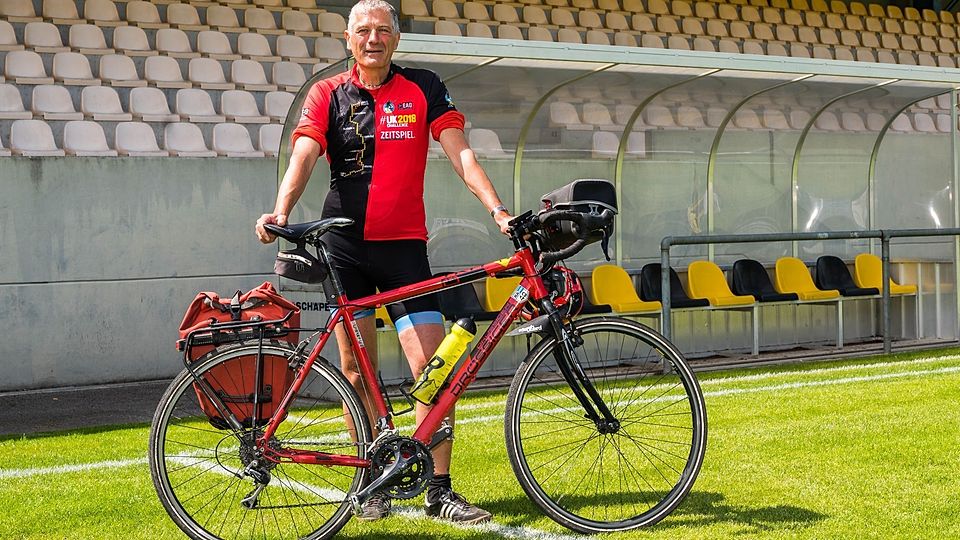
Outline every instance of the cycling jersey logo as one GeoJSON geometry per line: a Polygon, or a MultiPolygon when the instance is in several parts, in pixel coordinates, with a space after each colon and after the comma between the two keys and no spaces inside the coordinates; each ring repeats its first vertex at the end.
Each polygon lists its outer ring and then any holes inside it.
{"type": "Polygon", "coordinates": [[[445,101],[447,102],[448,106],[453,107],[454,105],[453,101],[449,94],[449,92],[447,92],[444,97],[445,101]]]}
{"type": "Polygon", "coordinates": [[[309,112],[309,108],[305,107],[303,107],[302,110],[302,118],[306,118],[308,116],[309,112]]]}
{"type": "Polygon", "coordinates": [[[393,103],[394,102],[388,101],[383,105],[383,111],[388,114],[392,114],[394,112],[395,108],[395,107],[393,103]]]}

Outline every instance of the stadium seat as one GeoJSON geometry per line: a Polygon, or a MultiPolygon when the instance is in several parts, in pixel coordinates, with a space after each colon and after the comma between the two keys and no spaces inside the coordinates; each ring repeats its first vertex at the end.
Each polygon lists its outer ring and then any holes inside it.
{"type": "Polygon", "coordinates": [[[99,76],[100,80],[112,86],[119,87],[142,87],[147,85],[147,81],[140,79],[133,60],[125,55],[112,54],[101,57],[99,65],[99,76]]]}
{"type": "Polygon", "coordinates": [[[58,85],[38,85],[33,88],[31,103],[31,109],[35,115],[41,116],[45,120],[82,120],[84,115],[76,110],[69,92],[65,87],[58,85]]]}
{"type": "Polygon", "coordinates": [[[722,270],[714,263],[710,261],[698,260],[690,263],[687,271],[690,296],[694,298],[707,299],[712,307],[722,307],[747,306],[756,303],[753,295],[735,295],[730,289],[722,270]]]}
{"type": "Polygon", "coordinates": [[[220,5],[210,5],[206,11],[206,21],[209,26],[222,32],[233,33],[243,33],[248,32],[246,28],[240,26],[239,20],[236,13],[233,8],[220,5]]]}
{"type": "MultiPolygon", "coordinates": [[[[854,281],[857,287],[868,289],[882,290],[882,260],[875,255],[867,253],[863,253],[856,256],[855,260],[854,281]]],[[[916,285],[901,285],[897,283],[891,278],[889,282],[890,295],[907,295],[916,294],[918,289],[916,285]]]]}
{"type": "Polygon", "coordinates": [[[562,101],[552,101],[549,106],[549,121],[550,125],[563,128],[569,130],[593,130],[593,126],[582,123],[574,105],[570,103],[562,101]]]}
{"type": "Polygon", "coordinates": [[[115,50],[107,46],[105,37],[101,28],[95,25],[83,24],[70,25],[68,40],[69,46],[76,51],[85,55],[97,55],[114,54],[115,50]]]}
{"type": "Polygon", "coordinates": [[[464,18],[470,21],[481,22],[490,22],[490,14],[486,6],[479,2],[471,1],[463,2],[463,18],[464,18]]]}
{"type": "Polygon", "coordinates": [[[222,60],[231,61],[241,59],[240,55],[235,53],[227,36],[222,32],[211,30],[200,31],[197,35],[197,51],[200,55],[217,60],[222,60]]]}
{"type": "Polygon", "coordinates": [[[1,136],[0,138],[0,157],[7,157],[12,155],[12,152],[4,146],[3,141],[1,136]]]}
{"type": "Polygon", "coordinates": [[[12,123],[10,130],[10,150],[14,155],[29,156],[64,156],[65,152],[56,145],[51,128],[44,120],[26,120],[17,120],[12,123]]]}
{"type": "Polygon", "coordinates": [[[858,287],[855,283],[846,264],[838,257],[830,255],[823,255],[818,258],[816,263],[815,282],[818,288],[826,290],[832,289],[838,290],[842,296],[859,296],[879,294],[879,289],[858,287]]]}
{"type": "Polygon", "coordinates": [[[517,26],[510,24],[501,24],[496,27],[496,36],[498,39],[502,39],[523,40],[524,38],[521,29],[517,26]]]}
{"type": "Polygon", "coordinates": [[[84,88],[81,93],[80,110],[87,118],[96,121],[132,121],[132,115],[123,110],[117,91],[110,87],[102,86],[89,86],[84,88]]]}
{"type": "Polygon", "coordinates": [[[194,5],[187,3],[177,3],[175,4],[168,4],[166,10],[166,15],[167,23],[174,27],[178,28],[185,31],[203,31],[211,29],[208,25],[202,24],[198,11],[194,5]]]}
{"type": "Polygon", "coordinates": [[[778,293],[795,293],[803,301],[832,300],[840,297],[840,292],[836,290],[822,290],[817,288],[806,265],[799,259],[792,257],[782,257],[776,261],[774,285],[778,293]]]}
{"type": "Polygon", "coordinates": [[[485,311],[492,312],[496,312],[500,310],[513,293],[519,284],[522,278],[518,276],[501,278],[487,277],[484,283],[485,292],[482,305],[485,311]]]}
{"type": "Polygon", "coordinates": [[[314,14],[321,13],[325,11],[323,8],[319,8],[316,0],[286,0],[287,6],[298,11],[314,14]]]}
{"type": "Polygon", "coordinates": [[[258,33],[275,35],[286,33],[282,30],[277,28],[277,24],[272,12],[262,8],[249,8],[244,11],[243,23],[245,27],[258,33]]]}
{"type": "Polygon", "coordinates": [[[61,52],[54,55],[52,66],[52,74],[55,80],[64,85],[76,85],[83,86],[100,85],[101,81],[93,76],[91,66],[87,57],[83,54],[72,52],[61,52]]]}
{"type": "Polygon", "coordinates": [[[270,119],[260,113],[255,97],[249,92],[242,90],[230,90],[221,93],[221,113],[225,115],[229,121],[239,123],[268,123],[270,119]]]}
{"type": "Polygon", "coordinates": [[[188,78],[190,82],[194,83],[203,89],[212,90],[231,90],[235,89],[235,85],[227,81],[221,65],[219,61],[208,58],[195,58],[190,60],[188,67],[188,78]]]}
{"type": "Polygon", "coordinates": [[[172,155],[180,157],[216,157],[217,153],[209,149],[206,145],[199,127],[192,123],[176,122],[165,125],[164,131],[164,147],[172,155]]]}
{"type": "Polygon", "coordinates": [[[129,111],[135,119],[145,122],[175,122],[180,121],[180,116],[171,112],[165,95],[163,91],[157,88],[135,88],[130,91],[129,111]]]}
{"type": "Polygon", "coordinates": [[[268,81],[265,73],[262,64],[253,60],[245,59],[233,61],[231,67],[231,80],[238,88],[250,91],[264,91],[268,92],[277,90],[277,85],[273,84],[268,81]]]}
{"type": "Polygon", "coordinates": [[[591,275],[591,285],[588,292],[589,301],[596,306],[609,305],[613,311],[621,314],[660,311],[662,306],[660,301],[643,301],[638,295],[631,279],[625,270],[616,265],[601,265],[594,268],[591,275]]]}
{"type": "Polygon", "coordinates": [[[32,111],[27,111],[24,107],[20,92],[17,86],[10,84],[4,84],[0,83],[0,120],[32,119],[33,115],[32,111]]]}
{"type": "Polygon", "coordinates": [[[527,31],[527,39],[531,41],[536,41],[553,42],[554,38],[552,34],[549,29],[541,27],[530,27],[527,31]]]}
{"type": "Polygon", "coordinates": [[[602,159],[614,159],[618,156],[620,138],[614,133],[606,131],[597,131],[593,133],[592,148],[591,153],[593,158],[602,159]]]}
{"type": "Polygon", "coordinates": [[[179,64],[176,59],[168,56],[153,56],[147,58],[144,64],[144,77],[147,82],[159,88],[189,88],[193,85],[184,79],[179,64]]]}
{"type": "MultiPolygon", "coordinates": [[[[583,38],[578,31],[570,28],[559,28],[557,35],[557,41],[561,43],[566,43],[583,44],[584,42],[583,38]]],[[[605,44],[609,45],[609,42],[605,44]]]]}
{"type": "Polygon", "coordinates": [[[180,115],[181,119],[193,123],[221,123],[226,121],[226,117],[216,112],[210,95],[206,90],[198,89],[188,88],[179,90],[178,91],[175,98],[175,112],[180,115]]]}
{"type": "Polygon", "coordinates": [[[316,30],[308,14],[304,12],[295,10],[287,10],[282,13],[281,18],[281,27],[286,31],[298,36],[315,37],[322,35],[322,33],[316,30]]]}
{"type": "Polygon", "coordinates": [[[329,63],[333,63],[347,57],[347,53],[344,43],[340,40],[328,37],[321,37],[316,39],[314,46],[314,56],[319,59],[329,63]]]}
{"type": "Polygon", "coordinates": [[[85,0],[84,5],[84,18],[99,26],[126,26],[128,22],[121,20],[114,1],[108,0],[85,0]]]}
{"type": "MultiPolygon", "coordinates": [[[[640,283],[640,298],[647,302],[660,301],[662,296],[661,277],[661,263],[648,263],[641,268],[640,283]]],[[[686,294],[679,277],[674,268],[669,268],[670,280],[670,290],[671,308],[680,308],[703,307],[709,306],[709,301],[705,299],[692,299],[686,294]]]]}
{"type": "Polygon", "coordinates": [[[469,129],[468,140],[470,145],[478,157],[487,158],[500,158],[509,157],[509,154],[503,150],[500,139],[496,132],[488,129],[480,128],[469,129]]]}
{"type": "Polygon", "coordinates": [[[30,22],[25,25],[24,30],[24,44],[26,48],[31,49],[38,53],[57,53],[69,51],[69,47],[64,46],[58,29],[55,25],[45,22],[30,22]]]}
{"type": "Polygon", "coordinates": [[[41,10],[43,18],[49,20],[56,25],[74,25],[86,22],[84,19],[80,18],[76,0],[43,0],[41,10]]]}
{"type": "Polygon", "coordinates": [[[247,128],[241,125],[232,123],[221,123],[214,126],[212,139],[213,143],[213,150],[222,156],[232,157],[261,158],[265,156],[264,152],[255,150],[254,148],[247,128]]]}
{"type": "Polygon", "coordinates": [[[112,43],[114,48],[127,56],[154,56],[160,53],[152,48],[144,31],[138,27],[128,26],[119,27],[114,30],[112,43]]]}
{"type": "Polygon", "coordinates": [[[455,22],[444,20],[439,20],[434,23],[434,34],[441,36],[462,36],[463,34],[459,25],[455,22]]]}
{"type": "Polygon", "coordinates": [[[618,46],[629,47],[637,47],[638,44],[634,35],[622,32],[619,32],[614,35],[614,44],[618,46]]]}
{"type": "Polygon", "coordinates": [[[278,91],[273,91],[266,94],[264,98],[264,111],[265,115],[279,122],[283,122],[295,98],[294,94],[288,92],[278,91]]]}
{"type": "Polygon", "coordinates": [[[466,36],[491,39],[494,37],[491,27],[486,24],[474,22],[468,22],[466,25],[466,36]]]}
{"type": "Polygon", "coordinates": [[[156,48],[162,54],[174,58],[196,58],[200,56],[199,52],[194,51],[187,34],[183,30],[172,28],[157,29],[156,36],[156,48]]]}
{"type": "Polygon", "coordinates": [[[283,126],[279,124],[267,124],[261,126],[258,133],[258,143],[257,148],[265,153],[267,157],[276,157],[280,148],[280,143],[282,135],[283,126]]]}
{"type": "Polygon", "coordinates": [[[734,263],[732,271],[732,292],[737,295],[751,295],[760,302],[795,301],[799,299],[797,293],[778,293],[775,289],[766,270],[760,262],[750,259],[741,259],[734,263]]]}
{"type": "Polygon", "coordinates": [[[501,23],[516,25],[520,23],[520,17],[515,6],[498,2],[493,5],[493,19],[501,23]]]}
{"type": "Polygon", "coordinates": [[[24,46],[19,43],[13,26],[7,21],[0,19],[0,51],[12,51],[23,50],[24,46]]]}
{"type": "Polygon", "coordinates": [[[317,30],[331,36],[339,38],[343,36],[346,29],[346,22],[342,15],[331,12],[317,13],[317,30]]]}
{"type": "Polygon", "coordinates": [[[275,62],[272,66],[271,80],[282,90],[297,92],[306,81],[306,77],[302,65],[291,62],[275,62]]]}
{"type": "Polygon", "coordinates": [[[162,22],[158,9],[154,3],[141,0],[130,1],[126,5],[125,19],[130,23],[144,29],[157,29],[170,27],[167,23],[162,22]]]}
{"type": "Polygon", "coordinates": [[[65,124],[63,137],[65,153],[69,155],[99,157],[116,157],[118,153],[108,147],[102,126],[98,122],[82,120],[83,121],[70,121],[65,124]]]}
{"type": "Polygon", "coordinates": [[[32,0],[4,0],[0,2],[0,18],[10,22],[33,22],[40,21],[40,17],[37,16],[32,0]]]}
{"type": "Polygon", "coordinates": [[[244,57],[261,62],[277,62],[282,59],[273,53],[270,45],[266,37],[262,35],[254,33],[241,33],[237,39],[237,52],[244,57]]]}
{"type": "Polygon", "coordinates": [[[316,59],[312,58],[308,50],[307,45],[303,38],[293,35],[282,35],[277,37],[276,46],[277,55],[281,56],[285,61],[291,61],[300,63],[311,64],[315,63],[316,59]]]}

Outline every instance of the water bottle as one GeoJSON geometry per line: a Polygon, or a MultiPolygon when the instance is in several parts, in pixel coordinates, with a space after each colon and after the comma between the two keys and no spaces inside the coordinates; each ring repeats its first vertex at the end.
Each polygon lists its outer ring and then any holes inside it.
{"type": "Polygon", "coordinates": [[[454,323],[449,334],[445,337],[417,380],[411,388],[410,393],[416,400],[426,405],[431,404],[476,333],[477,329],[473,320],[469,318],[461,318],[454,323]]]}

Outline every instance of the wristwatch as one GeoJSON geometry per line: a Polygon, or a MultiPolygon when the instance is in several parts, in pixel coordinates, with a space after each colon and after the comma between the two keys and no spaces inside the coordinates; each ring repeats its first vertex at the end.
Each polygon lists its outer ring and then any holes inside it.
{"type": "Polygon", "coordinates": [[[490,212],[491,217],[495,217],[497,213],[501,212],[508,212],[508,209],[502,204],[500,204],[493,208],[490,212]]]}

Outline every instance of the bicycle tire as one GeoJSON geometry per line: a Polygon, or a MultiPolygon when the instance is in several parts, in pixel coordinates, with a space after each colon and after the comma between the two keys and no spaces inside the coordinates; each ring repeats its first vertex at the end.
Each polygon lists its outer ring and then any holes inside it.
{"type": "Polygon", "coordinates": [[[508,457],[524,492],[553,520],[572,530],[587,534],[628,530],[655,524],[676,508],[690,491],[699,472],[705,453],[707,423],[704,398],[694,375],[680,352],[660,334],[634,321],[616,317],[599,317],[577,320],[576,332],[584,342],[573,351],[579,363],[620,424],[619,431],[604,434],[585,416],[583,408],[560,373],[553,354],[560,343],[553,337],[545,338],[528,354],[515,376],[508,395],[504,424],[508,457]]]}
{"type": "MultiPolygon", "coordinates": [[[[257,507],[250,509],[239,503],[254,490],[254,480],[241,474],[244,467],[251,459],[246,441],[252,440],[253,428],[248,426],[237,432],[219,427],[202,412],[191,374],[185,369],[172,382],[161,399],[153,419],[149,440],[149,464],[152,479],[162,505],[179,528],[191,538],[207,540],[242,538],[303,538],[314,540],[330,538],[344,526],[353,513],[345,496],[358,489],[366,480],[366,469],[290,463],[275,464],[269,469],[270,481],[259,495],[257,507]]],[[[365,458],[371,439],[370,427],[362,404],[353,388],[336,367],[321,357],[317,359],[270,444],[311,449],[329,448],[330,452],[365,458]],[[352,435],[344,418],[346,410],[356,421],[356,437],[352,435]]],[[[216,367],[224,368],[258,352],[258,343],[248,342],[215,349],[193,364],[195,373],[210,380],[216,367]]],[[[264,358],[289,359],[294,351],[288,344],[272,341],[263,343],[264,358]]]]}

